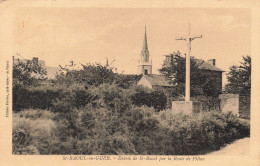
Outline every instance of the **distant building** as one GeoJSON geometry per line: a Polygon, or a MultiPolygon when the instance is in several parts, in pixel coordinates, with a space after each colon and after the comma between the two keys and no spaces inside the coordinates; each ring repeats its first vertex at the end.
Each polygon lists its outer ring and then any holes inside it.
{"type": "MultiPolygon", "coordinates": [[[[173,87],[174,86],[170,83],[171,79],[175,79],[173,78],[166,78],[166,77],[163,72],[161,75],[153,74],[152,73],[152,62],[149,58],[149,53],[147,41],[146,27],[145,29],[145,33],[142,51],[141,52],[141,58],[140,58],[138,67],[139,69],[139,74],[140,74],[144,75],[142,77],[137,84],[140,85],[153,89],[168,89],[173,87]]],[[[217,85],[217,91],[222,91],[222,73],[225,71],[215,66],[217,65],[216,64],[216,60],[215,59],[211,59],[207,61],[207,62],[201,59],[195,59],[195,61],[198,66],[198,68],[202,69],[207,72],[218,75],[214,78],[217,85]]],[[[171,64],[171,61],[173,61],[173,55],[166,55],[165,58],[164,63],[166,66],[171,64]]]]}
{"type": "Polygon", "coordinates": [[[171,80],[166,78],[165,75],[158,75],[154,74],[150,74],[148,75],[143,75],[142,77],[137,84],[140,85],[147,87],[151,89],[159,90],[160,89],[167,89],[165,90],[172,88],[173,86],[170,82],[171,80]]]}
{"type": "Polygon", "coordinates": [[[170,84],[170,80],[165,77],[164,75],[160,75],[152,74],[152,61],[149,56],[150,56],[148,48],[147,38],[146,27],[145,28],[145,32],[144,37],[143,46],[140,56],[141,54],[140,59],[138,62],[138,69],[139,73],[137,74],[141,74],[143,75],[142,77],[137,84],[140,85],[150,88],[154,89],[169,88],[174,86],[170,84]]]}
{"type": "Polygon", "coordinates": [[[45,61],[43,60],[39,60],[38,57],[33,57],[32,60],[24,59],[14,59],[14,64],[18,64],[19,62],[19,61],[23,63],[27,63],[29,61],[33,61],[31,62],[38,63],[42,68],[46,69],[47,73],[46,77],[49,79],[54,79],[56,74],[62,73],[61,72],[61,71],[59,67],[54,67],[46,66],[45,61]]]}

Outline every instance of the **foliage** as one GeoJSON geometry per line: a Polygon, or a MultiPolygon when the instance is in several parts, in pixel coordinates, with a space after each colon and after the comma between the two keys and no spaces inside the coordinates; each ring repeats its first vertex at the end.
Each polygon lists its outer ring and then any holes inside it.
{"type": "Polygon", "coordinates": [[[141,79],[142,75],[133,75],[119,74],[115,74],[115,78],[114,82],[117,86],[125,89],[129,88],[134,85],[138,83],[137,82],[141,79]]]}
{"type": "MultiPolygon", "coordinates": [[[[35,119],[30,117],[26,118],[22,117],[21,114],[23,113],[18,113],[18,115],[13,116],[13,154],[48,154],[49,144],[52,140],[53,132],[55,128],[55,124],[53,120],[47,119],[43,116],[40,117],[42,118],[35,119]]],[[[34,111],[35,114],[38,111],[34,111]]],[[[41,111],[43,112],[41,113],[45,112],[47,111],[41,111]]]]}
{"type": "Polygon", "coordinates": [[[167,97],[164,91],[156,90],[152,90],[142,86],[133,86],[131,90],[130,88],[131,94],[131,99],[134,105],[139,106],[145,105],[149,107],[154,107],[155,110],[158,111],[165,109],[167,105],[167,97]]]}
{"type": "Polygon", "coordinates": [[[137,154],[150,155],[160,155],[165,154],[165,148],[167,148],[167,140],[168,136],[165,134],[164,130],[159,123],[156,117],[156,113],[154,109],[146,106],[141,106],[143,107],[135,107],[130,110],[128,120],[129,131],[131,135],[130,136],[133,143],[135,147],[137,154]]]}
{"type": "Polygon", "coordinates": [[[18,59],[17,61],[18,62],[14,64],[13,69],[13,87],[18,86],[20,85],[24,87],[33,86],[39,85],[41,81],[46,79],[45,76],[47,73],[46,69],[45,69],[38,63],[34,61],[29,60],[24,63],[18,59]]]}
{"type": "Polygon", "coordinates": [[[251,94],[251,58],[249,55],[241,57],[243,58],[242,61],[239,66],[232,66],[229,68],[230,70],[227,75],[228,84],[225,86],[225,90],[227,93],[231,93],[243,95],[251,94]]]}
{"type": "Polygon", "coordinates": [[[60,75],[56,75],[56,79],[54,81],[55,84],[63,84],[70,85],[74,83],[78,83],[83,84],[87,86],[97,86],[104,83],[112,83],[114,79],[113,67],[111,67],[108,63],[105,65],[103,65],[99,63],[92,64],[88,63],[90,64],[81,64],[83,68],[83,69],[78,70],[65,68],[61,68],[64,70],[60,75]]]}
{"type": "Polygon", "coordinates": [[[40,86],[31,88],[27,88],[23,87],[20,85],[13,87],[13,110],[16,111],[20,111],[23,109],[31,108],[38,109],[50,109],[53,105],[52,103],[54,99],[61,97],[62,91],[63,90],[59,88],[55,88],[48,86],[43,86],[45,87],[40,86]]]}
{"type": "MultiPolygon", "coordinates": [[[[85,66],[82,70],[67,70],[62,74],[57,76],[52,85],[46,86],[25,86],[21,84],[14,87],[14,110],[16,110],[13,115],[13,154],[66,154],[103,155],[145,154],[150,155],[202,154],[218,149],[228,143],[230,143],[236,139],[249,136],[249,124],[245,121],[241,121],[231,114],[225,114],[218,112],[206,112],[196,115],[189,115],[175,114],[168,110],[165,110],[167,103],[167,98],[164,91],[157,91],[140,86],[134,85],[137,81],[139,77],[138,75],[128,76],[123,76],[119,74],[114,74],[109,65],[103,66],[99,64],[92,65],[90,64],[85,66]]],[[[207,101],[209,106],[211,101],[207,101]]],[[[202,102],[205,98],[201,97],[202,102]]]]}
{"type": "Polygon", "coordinates": [[[55,76],[57,77],[53,80],[53,83],[59,85],[64,84],[68,86],[75,83],[82,84],[86,86],[98,86],[105,83],[110,84],[114,83],[115,84],[120,87],[125,89],[130,87],[135,84],[140,80],[141,76],[142,75],[130,75],[115,73],[112,71],[115,69],[112,65],[112,63],[109,64],[107,60],[107,64],[103,65],[99,63],[91,64],[90,63],[86,64],[82,64],[80,65],[84,68],[82,69],[72,69],[68,67],[61,67],[63,71],[63,72],[58,75],[55,76]]]}
{"type": "MultiPolygon", "coordinates": [[[[190,61],[190,65],[191,95],[192,96],[204,95],[205,96],[218,96],[221,92],[221,90],[216,83],[216,79],[218,78],[216,72],[210,72],[201,68],[199,68],[200,64],[196,63],[195,57],[191,57],[190,61]]],[[[186,65],[186,61],[184,56],[182,56],[179,52],[177,53],[170,54],[171,59],[169,62],[165,61],[162,67],[159,71],[167,76],[167,77],[174,78],[170,83],[174,85],[176,85],[175,86],[171,92],[173,97],[174,96],[184,96],[185,88],[185,81],[186,65]]]]}
{"type": "Polygon", "coordinates": [[[166,153],[166,154],[185,155],[205,154],[211,151],[217,150],[226,145],[232,142],[236,139],[242,138],[248,136],[250,131],[249,127],[249,123],[243,122],[230,113],[225,114],[218,112],[205,112],[201,114],[189,116],[190,115],[177,114],[167,111],[161,111],[158,116],[160,124],[166,129],[166,133],[170,136],[170,147],[166,153]]]}
{"type": "Polygon", "coordinates": [[[192,115],[176,114],[169,110],[163,111],[156,113],[154,109],[146,106],[138,107],[131,107],[124,111],[111,114],[112,110],[108,110],[104,108],[94,106],[88,105],[79,109],[74,109],[69,112],[63,113],[52,113],[46,110],[27,110],[14,114],[13,125],[13,154],[70,154],[101,155],[107,154],[120,155],[128,154],[157,155],[195,155],[204,154],[219,149],[237,139],[251,135],[248,121],[242,121],[230,113],[225,114],[220,112],[206,112],[199,114],[192,115]],[[30,111],[32,112],[30,116],[27,116],[30,111]],[[54,116],[49,120],[49,115],[54,116]]]}
{"type": "Polygon", "coordinates": [[[17,117],[22,118],[34,120],[41,119],[53,119],[55,115],[54,113],[46,110],[36,109],[28,109],[24,110],[16,114],[17,117]]]}
{"type": "Polygon", "coordinates": [[[55,112],[67,112],[74,108],[79,108],[86,105],[90,102],[96,97],[92,95],[89,89],[83,85],[74,83],[65,89],[63,89],[60,93],[59,97],[56,98],[52,100],[52,105],[51,110],[55,112]]]}
{"type": "Polygon", "coordinates": [[[14,111],[19,111],[23,109],[31,108],[38,109],[51,109],[55,112],[59,112],[66,111],[66,109],[73,108],[75,107],[78,108],[85,105],[95,99],[93,95],[90,94],[90,90],[86,89],[85,85],[75,84],[75,83],[68,87],[66,86],[40,86],[27,88],[17,87],[19,86],[14,87],[13,92],[13,107],[14,111]]]}
{"type": "Polygon", "coordinates": [[[96,105],[101,108],[105,108],[113,111],[122,113],[123,112],[130,107],[131,103],[129,96],[126,90],[116,86],[115,84],[109,85],[111,84],[103,84],[98,87],[93,89],[91,93],[97,97],[98,99],[96,105]]]}

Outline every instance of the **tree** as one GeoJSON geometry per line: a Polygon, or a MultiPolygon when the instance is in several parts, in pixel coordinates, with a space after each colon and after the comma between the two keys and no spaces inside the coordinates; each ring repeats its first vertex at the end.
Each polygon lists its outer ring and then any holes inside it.
{"type": "Polygon", "coordinates": [[[13,69],[13,86],[19,85],[22,86],[26,87],[29,86],[35,86],[39,84],[40,82],[41,81],[46,79],[46,77],[45,77],[47,73],[46,69],[44,68],[38,63],[34,61],[30,60],[23,62],[18,59],[17,61],[18,62],[14,64],[13,69]]]}
{"type": "MultiPolygon", "coordinates": [[[[201,64],[198,63],[194,57],[191,57],[190,62],[190,67],[191,75],[190,73],[191,87],[191,96],[197,96],[201,95],[210,96],[217,96],[221,93],[221,89],[217,88],[218,85],[216,83],[217,73],[212,72],[199,67],[201,64]]],[[[172,95],[175,96],[184,96],[185,88],[185,80],[186,66],[186,62],[185,57],[180,54],[180,52],[176,52],[178,53],[173,53],[167,56],[171,58],[167,59],[166,59],[162,67],[162,68],[158,70],[166,76],[166,77],[171,78],[171,79],[170,83],[174,85],[176,85],[175,86],[172,91],[172,95]]]]}
{"type": "Polygon", "coordinates": [[[64,67],[60,66],[63,71],[61,74],[57,75],[55,80],[53,80],[54,83],[59,84],[64,84],[69,86],[75,83],[83,84],[86,86],[98,86],[105,83],[111,84],[113,83],[125,89],[129,88],[131,85],[135,84],[140,80],[141,76],[142,75],[128,75],[116,73],[113,72],[116,68],[112,66],[113,60],[110,64],[107,59],[107,61],[105,65],[98,63],[91,64],[91,63],[86,64],[82,64],[77,69],[75,62],[72,67],[72,65],[67,65],[64,67]]]}
{"type": "Polygon", "coordinates": [[[114,79],[113,67],[109,66],[111,65],[107,63],[106,65],[99,64],[101,63],[89,64],[91,63],[86,64],[82,64],[80,65],[84,68],[82,69],[70,69],[67,67],[61,67],[61,68],[64,72],[58,75],[56,75],[56,80],[55,78],[54,83],[61,84],[65,84],[69,86],[70,85],[76,83],[83,84],[87,86],[97,86],[104,83],[112,83],[114,79]]]}
{"type": "Polygon", "coordinates": [[[229,68],[230,70],[227,75],[227,78],[228,82],[225,87],[225,91],[228,93],[233,93],[242,95],[246,95],[251,93],[251,58],[248,54],[247,56],[242,56],[242,61],[239,66],[234,65],[229,68]]]}

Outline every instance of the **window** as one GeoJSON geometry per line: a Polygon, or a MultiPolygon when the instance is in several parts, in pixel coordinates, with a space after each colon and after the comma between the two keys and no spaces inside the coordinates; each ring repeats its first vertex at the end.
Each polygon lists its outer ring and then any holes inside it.
{"type": "Polygon", "coordinates": [[[145,76],[146,75],[148,75],[148,70],[146,68],[144,71],[145,76]]]}

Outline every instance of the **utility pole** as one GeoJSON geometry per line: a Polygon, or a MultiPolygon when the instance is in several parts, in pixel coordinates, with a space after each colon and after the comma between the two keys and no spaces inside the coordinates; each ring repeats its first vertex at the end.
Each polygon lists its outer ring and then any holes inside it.
{"type": "Polygon", "coordinates": [[[190,31],[191,31],[190,28],[190,22],[189,25],[189,32],[187,37],[176,38],[176,40],[185,40],[187,43],[188,49],[186,55],[186,77],[185,82],[186,80],[185,89],[185,101],[190,101],[190,59],[191,45],[191,41],[197,38],[202,38],[202,35],[198,36],[191,36],[190,31]]]}

